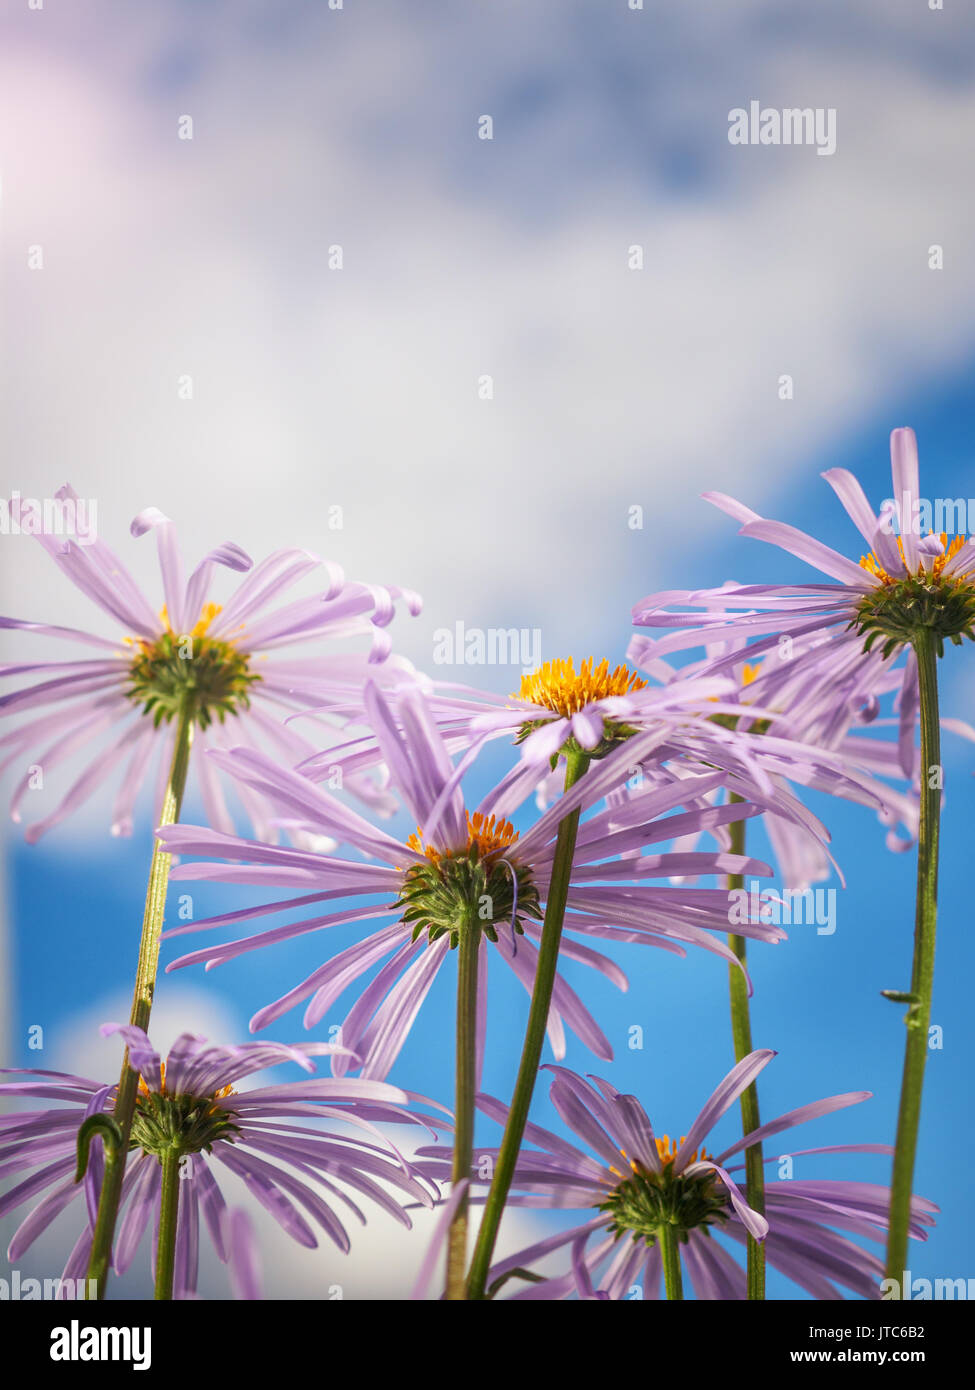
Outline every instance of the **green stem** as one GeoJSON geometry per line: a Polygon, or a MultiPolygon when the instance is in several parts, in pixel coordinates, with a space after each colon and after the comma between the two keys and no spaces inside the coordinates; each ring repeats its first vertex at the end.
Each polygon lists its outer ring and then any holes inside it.
{"type": "MultiPolygon", "coordinates": [[[[455,1120],[452,1176],[453,1185],[470,1178],[473,1154],[476,1077],[476,1029],[478,969],[481,931],[475,915],[461,930],[458,954],[458,977],[456,1031],[455,1120]]],[[[448,1240],[446,1298],[452,1301],[466,1300],[466,1275],[469,1198],[466,1192],[455,1209],[448,1240]]]]}
{"type": "Polygon", "coordinates": [[[941,768],[936,639],[932,631],[920,628],[914,638],[919,678],[921,747],[921,780],[915,927],[911,993],[914,998],[905,1017],[906,1041],[891,1189],[886,1276],[901,1282],[906,1266],[911,1199],[928,1045],[936,940],[937,890],[942,777],[932,777],[932,770],[941,768]]]}
{"type": "MultiPolygon", "coordinates": [[[[741,963],[742,969],[729,962],[729,988],[732,1034],[736,1063],[741,1061],[753,1051],[749,998],[744,970],[746,963],[746,938],[730,933],[727,942],[741,963]]],[[[762,1216],[765,1210],[765,1192],[763,1151],[760,1143],[745,1150],[746,1198],[750,1207],[762,1216]]],[[[747,1239],[747,1299],[765,1300],[765,1247],[750,1235],[747,1239]]],[[[760,1118],[757,1085],[754,1081],[740,1097],[743,1133],[747,1135],[760,1126],[760,1118]]],[[[743,819],[729,823],[732,853],[745,855],[745,823],[743,819]]],[[[744,889],[744,875],[728,875],[728,889],[744,889]]],[[[743,799],[732,792],[730,799],[733,803],[743,799]]]]}
{"type": "MultiPolygon", "coordinates": [[[[486,1201],[468,1280],[468,1297],[473,1300],[483,1299],[499,1226],[513,1178],[518,1155],[526,1126],[543,1047],[551,1001],[557,970],[563,923],[581,810],[576,809],[561,820],[558,831],[525,1038],[517,1079],[493,1179],[486,1201]]],[[[583,776],[589,764],[589,756],[580,749],[570,748],[566,755],[566,791],[583,776]]]]}
{"type": "Polygon", "coordinates": [[[181,1156],[178,1148],[167,1148],[160,1160],[162,1169],[158,1241],[157,1248],[154,1299],[159,1300],[171,1300],[173,1296],[176,1239],[178,1218],[181,1156]]]}
{"type": "MultiPolygon", "coordinates": [[[[98,1299],[104,1299],[138,1086],[139,1073],[129,1065],[129,1052],[125,1050],[113,1113],[122,1135],[122,1143],[114,1152],[105,1152],[105,1167],[86,1279],[96,1282],[98,1299]]],[[[137,965],[130,1023],[146,1031],[149,1023],[154,993],[168,884],[171,856],[155,839],[150,869],[137,965]]],[[[178,820],[186,782],[193,736],[192,714],[184,707],[179,716],[173,756],[158,823],[162,826],[175,824],[178,820]]]]}
{"type": "Polygon", "coordinates": [[[658,1241],[662,1262],[667,1301],[683,1301],[683,1290],[678,1231],[676,1227],[668,1223],[658,1227],[658,1241]]]}

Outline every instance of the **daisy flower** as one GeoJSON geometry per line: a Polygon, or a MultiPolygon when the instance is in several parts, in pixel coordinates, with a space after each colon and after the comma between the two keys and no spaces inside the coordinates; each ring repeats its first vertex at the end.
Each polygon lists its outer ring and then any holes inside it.
{"type": "MultiPolygon", "coordinates": [[[[210,968],[252,951],[337,925],[385,919],[379,929],[336,954],[251,1020],[252,1031],[262,1028],[306,1000],[305,1027],[317,1025],[347,988],[378,966],[342,1023],[342,1041],[363,1058],[362,1076],[386,1076],[448,953],[472,927],[479,931],[480,981],[486,981],[489,955],[501,958],[530,993],[535,977],[541,919],[549,890],[560,822],[573,811],[593,808],[621,776],[613,760],[628,756],[629,744],[597,763],[522,835],[505,818],[532,790],[533,778],[504,778],[471,813],[465,805],[457,771],[419,690],[401,692],[395,701],[370,685],[364,697],[382,756],[418,828],[405,843],[378,829],[316,784],[248,749],[210,753],[221,767],[310,831],[343,841],[369,860],[287,850],[186,825],[159,829],[159,838],[169,852],[211,857],[210,862],[184,863],[173,874],[180,880],[207,880],[298,890],[301,894],[176,927],[167,936],[248,922],[269,914],[357,897],[362,902],[220,944],[204,947],[170,964],[169,970],[203,962],[210,968]]],[[[603,811],[582,822],[576,844],[561,947],[563,957],[593,967],[623,989],[627,981],[617,965],[587,944],[591,940],[639,942],[683,955],[691,944],[738,963],[723,939],[728,930],[727,890],[673,887],[656,882],[679,874],[771,873],[762,862],[727,853],[655,853],[656,846],[676,836],[755,815],[763,808],[755,802],[668,814],[723,782],[729,774],[713,768],[695,780],[634,796],[624,813],[603,811]]],[[[555,1056],[564,1056],[564,1024],[603,1059],[613,1055],[607,1038],[567,982],[558,976],[547,1023],[555,1056]]],[[[759,940],[778,941],[784,934],[772,925],[744,923],[740,931],[759,940]]],[[[647,755],[664,734],[659,730],[633,738],[634,753],[647,755]]],[[[483,1032],[485,994],[482,986],[479,1013],[483,1032]]]]}
{"type": "MultiPolygon", "coordinates": [[[[686,684],[679,693],[651,684],[623,663],[611,668],[608,660],[582,659],[578,673],[572,658],[553,660],[521,678],[519,691],[504,695],[457,683],[433,681],[417,671],[395,677],[387,692],[394,699],[400,691],[421,688],[433,720],[451,751],[471,748],[471,759],[490,740],[503,738],[519,746],[522,762],[538,780],[545,776],[554,760],[571,748],[581,749],[591,758],[600,758],[637,733],[659,726],[661,719],[690,721],[696,714],[737,713],[737,708],[721,702],[735,689],[728,679],[707,678],[686,684]]],[[[313,778],[332,767],[338,757],[343,765],[357,771],[376,764],[380,752],[374,738],[368,735],[316,754],[297,766],[298,770],[313,778]]],[[[327,703],[313,712],[343,717],[349,725],[369,724],[362,686],[337,682],[327,703]]]]}
{"type": "MultiPolygon", "coordinates": [[[[0,674],[9,680],[34,679],[0,698],[0,715],[17,724],[0,739],[0,767],[15,767],[22,772],[11,801],[12,819],[19,821],[25,796],[74,755],[98,748],[53,810],[25,831],[32,842],[76,811],[121,767],[111,824],[114,835],[131,834],[134,804],[162,744],[161,779],[169,768],[181,712],[185,710],[202,747],[231,743],[265,747],[292,763],[317,749],[281,722],[283,716],[321,698],[335,679],[364,678],[369,665],[363,656],[337,652],[290,660],[267,659],[293,644],[373,634],[368,662],[381,662],[390,650],[387,628],[399,596],[417,613],[420,600],[407,591],[344,581],[340,568],[304,550],[277,550],[256,566],[237,545],[228,542],[207,553],[186,578],[173,523],[155,508],[142,512],[131,524],[133,537],[154,532],[157,541],[163,603],[159,609],[148,601],[122,562],[100,538],[45,535],[39,517],[24,503],[19,512],[21,529],[34,534],[63,573],[117,628],[114,636],[0,616],[0,628],[34,633],[95,651],[89,659],[11,663],[0,667],[0,674]],[[222,606],[210,600],[211,585],[218,567],[247,576],[222,606]],[[317,572],[325,574],[325,592],[281,604],[277,602],[300,580],[317,572]]],[[[222,830],[234,829],[221,789],[205,759],[194,758],[208,821],[222,830]]],[[[245,791],[245,809],[259,837],[275,837],[265,804],[245,791]]],[[[70,503],[77,496],[66,486],[56,496],[70,503]]]]}
{"type": "MultiPolygon", "coordinates": [[[[569,1251],[567,1272],[520,1289],[515,1299],[599,1298],[625,1299],[641,1284],[643,1297],[658,1298],[667,1243],[674,1240],[683,1271],[699,1299],[745,1299],[745,1271],[734,1257],[751,1236],[764,1243],[768,1262],[816,1299],[842,1299],[844,1289],[863,1298],[879,1298],[883,1266],[877,1256],[849,1239],[843,1232],[882,1242],[887,1229],[888,1188],[857,1181],[791,1179],[765,1183],[765,1216],[750,1209],[734,1177],[744,1164],[728,1162],[752,1146],[803,1123],[871,1098],[869,1092],[845,1093],[805,1105],[766,1123],[713,1156],[704,1146],[718,1122],[776,1053],[760,1049],[749,1054],[722,1080],[678,1143],[666,1135],[658,1139],[641,1103],[600,1078],[587,1079],[556,1066],[549,1096],[558,1114],[580,1142],[576,1144],[534,1124],[529,1126],[508,1204],[542,1209],[565,1208],[586,1213],[581,1224],[543,1239],[496,1264],[489,1275],[495,1288],[557,1251],[569,1251]]],[[[911,1237],[922,1241],[938,1207],[921,1197],[912,1198],[911,1237]]],[[[888,1145],[853,1144],[789,1151],[791,1157],[827,1153],[891,1154],[888,1145]]],[[[445,1170],[446,1151],[437,1146],[421,1150],[424,1171],[435,1178],[445,1170]]],[[[504,1124],[508,1108],[492,1097],[480,1096],[479,1108],[494,1120],[504,1124]]],[[[498,1151],[476,1148],[474,1165],[490,1166],[498,1151]]]]}
{"type": "MultiPolygon", "coordinates": [[[[799,804],[788,790],[789,781],[868,804],[891,826],[917,808],[879,781],[868,768],[858,768],[850,747],[834,749],[806,736],[812,725],[804,707],[797,716],[758,704],[747,684],[758,666],[741,671],[745,661],[717,675],[678,672],[645,650],[653,645],[639,637],[631,644],[630,659],[646,676],[621,665],[610,672],[605,661],[593,672],[592,661],[582,663],[584,680],[575,675],[572,661],[552,662],[524,680],[522,685],[549,691],[550,709],[467,687],[434,684],[418,674],[400,679],[386,690],[395,720],[397,698],[412,689],[422,688],[431,717],[450,752],[465,751],[461,766],[469,765],[488,741],[503,736],[521,745],[522,758],[510,781],[511,794],[521,800],[525,785],[533,786],[538,807],[543,810],[560,795],[564,785],[564,754],[574,747],[597,759],[626,743],[630,754],[614,763],[620,774],[618,785],[607,791],[607,804],[627,803],[634,787],[672,782],[676,776],[695,776],[717,767],[750,780],[765,796],[780,795],[790,805],[788,815],[774,817],[774,831],[789,872],[802,868],[785,885],[793,888],[814,867],[813,882],[827,875],[831,861],[821,842],[829,837],[817,823],[815,836],[795,818],[799,804]],[[641,760],[634,755],[633,736],[670,726],[670,737],[641,760]],[[628,694],[602,694],[597,702],[587,702],[596,678],[628,694]],[[558,713],[578,705],[577,714],[558,713]]],[[[300,763],[297,770],[312,778],[333,777],[337,766],[358,777],[381,762],[383,753],[373,733],[365,733],[300,763]]],[[[325,708],[359,726],[369,723],[361,691],[346,690],[325,708]]],[[[727,828],[719,828],[716,838],[724,849],[729,848],[727,828]]]]}
{"type": "MultiPolygon", "coordinates": [[[[316,1070],[310,1056],[336,1053],[332,1044],[285,1045],[265,1042],[218,1047],[188,1032],[177,1038],[164,1062],[140,1028],[107,1023],[101,1034],[119,1033],[141,1075],[114,1248],[114,1269],[121,1275],[131,1266],[146,1228],[158,1230],[166,1162],[177,1162],[178,1211],[174,1253],[174,1297],[184,1298],[196,1295],[201,1222],[221,1262],[230,1263],[232,1284],[247,1297],[254,1297],[254,1253],[238,1218],[227,1206],[218,1175],[233,1175],[296,1243],[315,1249],[320,1231],[344,1253],[350,1249],[346,1212],[362,1224],[366,1219],[355,1198],[364,1197],[408,1228],[408,1213],[389,1190],[429,1207],[432,1203],[429,1184],[420,1178],[376,1125],[420,1123],[405,1092],[379,1081],[326,1078],[274,1084],[238,1091],[242,1079],[280,1063],[295,1062],[307,1073],[316,1070]]],[[[62,1279],[83,1279],[88,1263],[103,1168],[102,1150],[93,1146],[83,1182],[76,1181],[78,1134],[86,1119],[111,1112],[116,1086],[60,1072],[24,1070],[25,1080],[0,1083],[0,1098],[65,1102],[57,1106],[0,1116],[0,1172],[5,1177],[28,1175],[0,1199],[0,1216],[39,1197],[9,1242],[8,1259],[16,1261],[69,1205],[83,1194],[87,1208],[85,1225],[65,1264],[62,1279]]]]}
{"type": "MultiPolygon", "coordinates": [[[[886,831],[888,848],[899,853],[912,847],[917,835],[919,807],[916,781],[906,787],[898,741],[875,735],[901,722],[877,718],[880,697],[899,684],[899,674],[885,661],[865,679],[861,663],[852,662],[853,670],[837,674],[830,702],[823,701],[798,668],[800,656],[785,662],[776,648],[754,663],[744,643],[710,642],[704,659],[677,670],[654,653],[655,644],[639,635],[632,640],[627,656],[639,670],[678,693],[685,679],[693,684],[700,668],[722,660],[722,672],[737,682],[736,699],[744,711],[736,720],[737,731],[754,736],[758,759],[781,788],[789,781],[873,808],[886,831]],[[775,750],[790,746],[785,740],[796,745],[788,763],[775,750]],[[767,712],[761,717],[745,712],[753,701],[767,712]],[[799,756],[799,744],[811,754],[805,758],[799,756]]],[[[764,823],[784,887],[802,890],[829,877],[832,863],[822,844],[788,819],[769,810],[764,823]]],[[[647,776],[665,777],[675,764],[643,769],[647,776]]],[[[626,785],[613,795],[626,801],[626,785]]],[[[680,762],[688,764],[686,752],[680,749],[680,762]]],[[[696,842],[686,841],[681,847],[693,848],[696,842]]]]}
{"type": "MultiPolygon", "coordinates": [[[[973,635],[975,620],[975,539],[918,534],[919,494],[917,446],[913,430],[902,428],[891,432],[891,451],[894,500],[876,515],[856,478],[845,469],[832,469],[823,474],[869,548],[856,562],[788,524],[766,519],[724,493],[705,493],[706,498],[743,524],[739,533],[775,544],[825,574],[832,582],[797,585],[725,585],[716,589],[657,593],[634,605],[633,621],[639,626],[679,629],[654,645],[654,654],[661,655],[712,639],[749,640],[749,658],[780,648],[788,663],[794,656],[798,663],[791,675],[769,671],[767,684],[755,692],[765,705],[785,681],[810,685],[806,701],[818,700],[823,715],[845,716],[845,704],[836,697],[837,683],[851,677],[869,690],[870,676],[885,674],[885,662],[908,647],[920,627],[932,632],[939,655],[946,638],[956,644],[973,635]],[[704,614],[671,612],[674,605],[704,609],[704,614]]],[[[909,777],[913,770],[913,737],[918,703],[916,655],[911,649],[899,674],[903,772],[909,777]]],[[[708,669],[720,672],[731,658],[719,657],[708,669]]]]}

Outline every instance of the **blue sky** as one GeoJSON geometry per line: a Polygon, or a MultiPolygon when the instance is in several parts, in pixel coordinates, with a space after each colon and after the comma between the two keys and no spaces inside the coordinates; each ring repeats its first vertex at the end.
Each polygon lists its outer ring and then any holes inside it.
{"type": "MultiPolygon", "coordinates": [[[[42,496],[66,479],[99,502],[100,524],[149,582],[154,559],[124,532],[135,511],[155,503],[180,522],[188,554],[232,537],[258,557],[276,545],[303,544],[338,558],[355,577],[410,584],[425,594],[424,616],[395,623],[396,646],[427,670],[438,626],[540,626],[544,656],[624,655],[631,603],[654,588],[804,578],[803,564],[747,539],[697,495],[716,487],[859,556],[859,538],[818,473],[835,465],[854,469],[875,504],[890,494],[887,436],[899,424],[918,431],[923,487],[930,496],[975,496],[971,454],[975,303],[968,137],[975,121],[975,20],[905,4],[821,5],[807,15],[777,4],[571,5],[373,6],[147,4],[138,15],[107,1],[7,15],[0,93],[4,289],[12,328],[2,485],[42,496]],[[727,112],[754,97],[769,105],[836,106],[838,152],[728,146],[727,112]],[[23,247],[43,244],[45,271],[27,272],[23,247]],[[343,531],[322,532],[326,507],[344,507],[343,531]],[[491,112],[496,139],[477,142],[476,119],[491,112]],[[177,117],[193,114],[194,141],[176,140],[177,117]],[[945,270],[927,269],[930,244],[945,246],[945,270]],[[630,245],[645,247],[645,270],[626,269],[630,245]],[[327,271],[326,250],[343,245],[344,271],[327,271]],[[794,376],[795,400],[778,400],[780,374],[794,376]],[[193,401],[177,400],[176,379],[194,377],[193,401]],[[494,400],[477,399],[481,373],[495,378],[494,400]],[[647,513],[642,532],[625,525],[631,504],[647,513]]],[[[833,937],[796,927],[788,944],[754,951],[754,1040],[781,1053],[761,1082],[766,1116],[838,1090],[871,1089],[875,1100],[798,1132],[797,1146],[891,1138],[901,1063],[901,1012],[878,992],[904,986],[909,972],[913,857],[889,855],[871,812],[815,800],[847,878],[833,937]]],[[[12,1062],[29,1063],[24,1029],[40,1022],[59,1061],[97,1011],[128,994],[150,838],[145,814],[131,843],[109,840],[100,802],[35,849],[6,835],[12,1062]]],[[[969,1274],[974,1201],[955,1160],[973,1141],[967,1095],[973,1039],[968,999],[967,860],[975,749],[949,736],[935,1013],[945,1044],[930,1056],[916,1187],[944,1212],[914,1271],[947,1278],[969,1274]]],[[[682,1131],[730,1063],[724,966],[717,960],[617,953],[632,982],[627,996],[577,970],[579,988],[618,1046],[611,1079],[642,1098],[659,1130],[682,1131]],[[644,1051],[626,1049],[632,1023],[645,1027],[644,1051]]],[[[212,971],[166,977],[159,993],[243,1034],[250,1014],[320,959],[321,938],[212,971]]],[[[92,617],[25,538],[1,538],[4,611],[86,625],[92,617]]],[[[398,1063],[393,1079],[445,1100],[452,1092],[451,991],[445,974],[398,1063]]],[[[506,1095],[522,1034],[524,993],[497,970],[487,1089],[506,1095]]],[[[969,649],[944,662],[944,710],[971,718],[974,679],[969,649]]],[[[887,1178],[884,1158],[807,1160],[807,1175],[887,1178]]],[[[503,691],[517,685],[517,671],[443,671],[503,691]]],[[[233,899],[217,887],[195,892],[197,916],[233,899]]],[[[585,1072],[594,1060],[571,1038],[567,1064],[585,1072]]]]}

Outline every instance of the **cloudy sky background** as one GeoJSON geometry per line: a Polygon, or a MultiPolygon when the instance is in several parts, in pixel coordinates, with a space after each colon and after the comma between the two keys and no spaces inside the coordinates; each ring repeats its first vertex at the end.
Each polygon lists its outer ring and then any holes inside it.
{"type": "MultiPolygon", "coordinates": [[[[856,468],[875,503],[888,495],[887,437],[892,426],[914,424],[931,496],[975,496],[970,446],[975,307],[970,149],[975,122],[975,14],[895,0],[683,3],[420,3],[148,3],[7,0],[0,8],[0,278],[3,489],[44,497],[65,480],[98,503],[99,529],[149,583],[156,569],[152,542],[127,539],[130,517],[151,503],[179,521],[188,557],[233,538],[257,558],[278,545],[303,545],[340,561],[352,577],[411,585],[425,595],[424,615],[395,623],[396,647],[429,670],[435,630],[454,625],[540,628],[543,655],[623,655],[631,602],[657,587],[803,577],[803,567],[747,540],[696,495],[718,487],[858,554],[858,538],[817,475],[828,465],[856,468]],[[836,107],[838,150],[730,146],[727,113],[755,98],[765,106],[836,107]],[[944,270],[928,269],[930,245],[944,246],[944,270]],[[778,399],[780,375],[793,376],[794,400],[778,399]],[[476,138],[481,116],[493,117],[494,140],[476,138]],[[644,270],[628,269],[631,246],[643,247],[644,270]],[[344,269],[327,268],[331,246],[342,245],[344,269]],[[643,530],[628,527],[631,506],[644,507],[643,530]],[[493,377],[494,399],[478,398],[481,376],[493,377]]],[[[804,931],[756,964],[756,1042],[781,1050],[762,1096],[768,1116],[831,1091],[872,1088],[875,1101],[802,1137],[803,1145],[891,1137],[903,1030],[878,989],[902,986],[909,967],[911,860],[887,856],[870,813],[816,806],[829,820],[848,881],[833,938],[804,931]]],[[[146,817],[131,845],[107,840],[100,803],[33,851],[7,836],[12,1059],[37,1062],[23,1047],[28,1024],[46,1027],[45,1065],[73,1064],[91,1022],[124,1009],[150,838],[146,817]]],[[[966,994],[971,750],[951,743],[936,1020],[945,1027],[944,1051],[933,1053],[917,1186],[946,1212],[917,1268],[943,1277],[971,1271],[972,1193],[946,1159],[973,1137],[958,1101],[973,1043],[966,994]]],[[[642,1095],[661,1130],[684,1128],[729,1063],[720,963],[631,960],[631,994],[579,982],[620,1040],[614,1082],[642,1095]],[[637,1021],[654,1042],[628,1054],[626,1029],[637,1021]]],[[[249,1015],[322,948],[166,983],[174,1019],[184,988],[187,1025],[244,1032],[249,1015]]],[[[88,626],[93,616],[28,537],[0,537],[4,612],[88,626]]],[[[449,990],[444,982],[393,1077],[443,1099],[450,1095],[449,990]]],[[[487,1084],[505,1094],[520,1042],[523,1000],[500,984],[500,1020],[487,1084]]],[[[947,663],[945,707],[971,714],[971,665],[947,663]]],[[[454,668],[441,673],[508,690],[518,670],[454,668]]],[[[568,1062],[585,1071],[593,1060],[577,1044],[568,1062]]]]}

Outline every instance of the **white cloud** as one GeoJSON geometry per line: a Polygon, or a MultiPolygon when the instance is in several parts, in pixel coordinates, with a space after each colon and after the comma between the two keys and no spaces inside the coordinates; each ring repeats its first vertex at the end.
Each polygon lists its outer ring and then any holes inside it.
{"type": "MultiPolygon", "coordinates": [[[[324,1241],[318,1250],[306,1250],[289,1239],[266,1212],[254,1210],[254,1204],[239,1183],[237,1205],[245,1205],[253,1217],[260,1244],[266,1297],[278,1299],[305,1299],[386,1300],[410,1298],[440,1214],[422,1209],[411,1213],[412,1229],[407,1229],[389,1217],[369,1209],[365,1227],[351,1218],[347,1226],[352,1244],[347,1256],[324,1241]]],[[[506,1213],[496,1253],[497,1261],[526,1247],[553,1231],[538,1215],[513,1208],[506,1213]]],[[[442,1267],[431,1282],[429,1297],[444,1287],[442,1267]]],[[[214,1279],[227,1278],[215,1260],[214,1279]]],[[[556,1259],[555,1272],[561,1273],[566,1266],[563,1254],[560,1268],[556,1259]]],[[[550,1272],[554,1262],[550,1260],[545,1268],[550,1272]]],[[[230,1184],[225,1187],[230,1201],[230,1184]]]]}
{"type": "MultiPolygon", "coordinates": [[[[307,16],[260,48],[246,22],[215,47],[209,24],[119,22],[106,46],[68,46],[60,29],[23,52],[3,83],[6,255],[17,350],[8,364],[7,486],[44,489],[66,478],[99,500],[102,532],[121,537],[130,514],[152,501],[180,520],[191,554],[228,535],[254,551],[293,541],[335,553],[356,576],[409,583],[427,594],[427,616],[398,627],[399,643],[429,665],[431,628],[455,620],[541,624],[546,652],[626,623],[615,610],[621,573],[636,573],[645,592],[691,527],[716,525],[693,495],[709,483],[761,498],[886,401],[895,415],[906,383],[935,378],[973,349],[975,270],[963,257],[972,210],[957,184],[975,114],[975,92],[888,42],[869,62],[857,43],[804,51],[788,33],[743,39],[760,6],[745,6],[720,79],[691,60],[710,49],[693,40],[664,111],[642,90],[620,26],[593,30],[598,62],[587,64],[582,10],[554,33],[534,14],[480,22],[476,55],[465,46],[463,26],[431,31],[386,13],[377,29],[352,14],[307,16]],[[828,102],[838,108],[838,153],[729,147],[727,107],[760,89],[765,101],[828,102]],[[703,160],[709,176],[688,190],[663,181],[664,154],[680,145],[690,166],[703,160]],[[168,91],[165,76],[183,54],[202,55],[198,74],[168,91]],[[498,109],[494,144],[474,140],[474,116],[492,101],[498,109]],[[648,533],[626,530],[629,503],[648,507],[648,533]],[[946,271],[928,271],[925,248],[936,239],[946,247],[946,271]],[[195,141],[176,140],[176,115],[195,112],[195,141]],[[46,269],[28,272],[24,247],[43,243],[46,269]],[[345,531],[323,529],[329,504],[345,507],[345,531]],[[629,244],[646,246],[646,270],[625,269],[629,244]],[[495,401],[476,399],[479,374],[494,375],[495,401]],[[777,377],[794,375],[796,400],[777,400],[777,377]],[[177,400],[176,378],[192,373],[196,399],[177,400]],[[345,270],[325,269],[331,243],[343,243],[345,270]],[[522,39],[513,61],[510,24],[522,39]]],[[[0,566],[30,612],[86,613],[26,538],[0,546],[0,566]]],[[[151,570],[150,542],[120,541],[139,571],[151,570]]],[[[689,28],[655,16],[667,54],[689,28]]]]}
{"type": "MultiPolygon", "coordinates": [[[[131,1000],[131,995],[118,993],[85,1004],[84,1008],[72,1012],[46,1036],[43,1056],[36,1059],[37,1065],[106,1081],[116,1079],[122,1058],[122,1044],[117,1036],[101,1037],[99,1029],[104,1022],[128,1022],[131,1000]]],[[[217,1045],[247,1040],[246,1020],[229,1009],[227,1001],[198,986],[188,986],[168,978],[153,1007],[149,1034],[156,1049],[164,1057],[178,1035],[187,1031],[203,1035],[217,1045]]]]}

